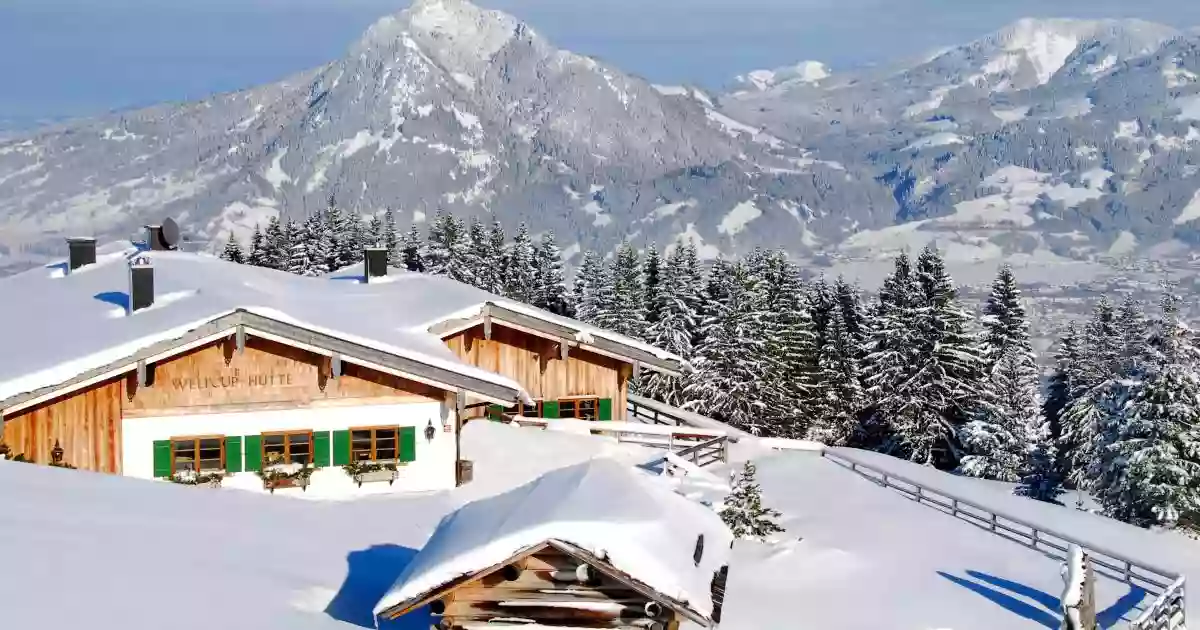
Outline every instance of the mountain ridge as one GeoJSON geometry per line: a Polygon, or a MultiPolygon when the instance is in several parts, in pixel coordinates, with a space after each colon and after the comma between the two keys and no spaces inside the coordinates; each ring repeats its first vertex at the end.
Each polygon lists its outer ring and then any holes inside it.
{"type": "Polygon", "coordinates": [[[373,24],[339,59],[274,83],[182,105],[164,105],[71,123],[0,141],[0,268],[29,266],[58,253],[62,236],[91,232],[103,237],[125,237],[167,214],[175,215],[191,240],[210,247],[283,213],[297,219],[333,199],[364,216],[395,207],[402,227],[442,209],[556,230],[568,251],[610,250],[624,238],[643,246],[692,238],[707,257],[744,252],[755,246],[782,247],[819,265],[879,258],[932,241],[949,250],[951,262],[992,261],[1017,255],[1035,263],[1097,262],[1147,253],[1178,260],[1200,236],[1187,204],[1200,183],[1187,161],[1200,156],[1200,130],[1184,117],[1200,104],[1198,37],[1143,21],[1021,20],[982,38],[889,68],[832,72],[812,61],[757,75],[760,82],[721,95],[651,84],[598,60],[557,48],[515,17],[459,0],[422,0],[373,24]]]}

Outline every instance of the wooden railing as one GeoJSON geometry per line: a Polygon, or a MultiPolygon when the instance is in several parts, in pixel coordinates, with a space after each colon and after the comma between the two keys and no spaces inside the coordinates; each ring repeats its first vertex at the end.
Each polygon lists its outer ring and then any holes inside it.
{"type": "Polygon", "coordinates": [[[627,409],[630,421],[637,421],[646,422],[650,424],[669,425],[677,426],[681,424],[679,417],[661,410],[655,406],[653,407],[638,401],[635,396],[630,396],[627,402],[627,409]]]}
{"type": "Polygon", "coordinates": [[[1057,559],[1065,559],[1069,546],[1074,544],[1087,550],[1091,563],[1100,568],[1096,572],[1156,594],[1156,598],[1130,626],[1135,630],[1170,630],[1186,627],[1185,578],[1173,571],[1157,567],[1073,538],[1065,534],[985,507],[968,499],[926,486],[903,476],[888,472],[847,454],[825,450],[825,457],[883,486],[897,491],[914,500],[1057,559]]]}
{"type": "Polygon", "coordinates": [[[703,467],[719,463],[724,463],[728,461],[728,436],[719,436],[704,442],[678,450],[671,450],[677,456],[698,466],[703,467]]]}

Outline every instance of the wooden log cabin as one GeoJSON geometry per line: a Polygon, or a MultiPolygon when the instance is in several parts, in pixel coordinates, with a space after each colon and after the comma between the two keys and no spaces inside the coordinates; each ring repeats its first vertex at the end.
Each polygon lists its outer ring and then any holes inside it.
{"type": "Polygon", "coordinates": [[[472,630],[478,628],[605,628],[625,630],[677,630],[686,622],[709,628],[719,622],[732,535],[713,511],[677,494],[659,480],[611,460],[600,459],[553,472],[511,493],[469,504],[443,521],[430,540],[375,608],[380,629],[409,614],[417,618],[403,627],[423,626],[420,615],[431,616],[430,625],[440,630],[472,630]]]}
{"type": "Polygon", "coordinates": [[[11,306],[0,329],[0,411],[0,442],[10,455],[37,463],[62,463],[79,469],[138,477],[209,482],[258,490],[342,494],[433,490],[452,487],[464,479],[458,435],[464,421],[502,412],[619,420],[624,413],[628,379],[644,366],[677,373],[683,361],[638,343],[441,278],[403,273],[388,276],[386,267],[351,268],[324,278],[305,278],[188,253],[119,247],[97,253],[94,240],[73,240],[70,260],[0,280],[0,293],[11,306]]]}

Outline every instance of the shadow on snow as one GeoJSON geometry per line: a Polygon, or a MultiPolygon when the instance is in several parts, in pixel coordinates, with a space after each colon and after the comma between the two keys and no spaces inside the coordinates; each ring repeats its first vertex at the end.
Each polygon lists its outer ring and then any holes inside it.
{"type": "MultiPolygon", "coordinates": [[[[393,585],[416,555],[417,550],[390,544],[376,545],[364,550],[351,552],[347,557],[348,570],[346,579],[324,612],[334,619],[365,628],[376,628],[373,610],[376,604],[393,585]]],[[[381,622],[378,628],[390,630],[428,630],[432,624],[428,609],[422,608],[391,622],[381,622]]]]}
{"type": "MultiPolygon", "coordinates": [[[[968,570],[966,574],[970,579],[939,571],[940,576],[981,596],[1015,614],[1050,629],[1058,629],[1061,624],[1060,617],[1061,601],[1058,597],[1016,582],[981,572],[968,570]]],[[[1144,589],[1130,584],[1128,592],[1107,608],[1097,612],[1097,623],[1100,628],[1111,628],[1121,621],[1131,621],[1148,594],[1144,589]]]]}
{"type": "Polygon", "coordinates": [[[129,310],[129,297],[128,293],[116,291],[98,293],[92,297],[97,300],[116,306],[124,310],[129,310]]]}

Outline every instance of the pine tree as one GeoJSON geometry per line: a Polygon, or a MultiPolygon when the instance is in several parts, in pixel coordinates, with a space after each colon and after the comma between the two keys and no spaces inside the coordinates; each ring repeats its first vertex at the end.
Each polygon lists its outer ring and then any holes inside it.
{"type": "Polygon", "coordinates": [[[809,437],[831,446],[843,446],[849,444],[863,432],[860,423],[860,412],[865,406],[865,393],[862,388],[858,356],[859,350],[852,334],[845,324],[842,308],[832,310],[826,334],[826,342],[820,347],[817,361],[819,384],[814,400],[813,410],[817,417],[809,437]]]}
{"type": "Polygon", "coordinates": [[[1141,526],[1174,526],[1184,514],[1200,510],[1200,373],[1194,359],[1197,354],[1190,332],[1173,311],[1173,299],[1166,298],[1161,357],[1146,368],[1146,376],[1131,385],[1122,423],[1117,424],[1118,435],[1108,443],[1100,445],[1093,485],[1106,513],[1115,518],[1141,526]]]}
{"type": "Polygon", "coordinates": [[[1031,353],[1012,344],[1003,351],[991,373],[992,384],[975,418],[962,429],[962,442],[971,454],[963,458],[961,468],[965,475],[1008,482],[1018,481],[1025,469],[1028,447],[1032,438],[1039,429],[1041,422],[1039,415],[1039,387],[1037,370],[1031,353]]]}
{"type": "Polygon", "coordinates": [[[541,239],[535,250],[535,287],[533,297],[533,305],[556,314],[563,315],[567,314],[565,279],[561,251],[555,239],[553,231],[547,231],[542,234],[541,239]]]}
{"type": "Polygon", "coordinates": [[[1108,430],[1119,424],[1121,405],[1125,395],[1125,384],[1120,381],[1123,343],[1112,304],[1106,297],[1102,297],[1095,308],[1092,318],[1084,328],[1079,365],[1073,369],[1071,399],[1060,415],[1060,436],[1057,444],[1067,483],[1072,487],[1082,490],[1088,490],[1095,486],[1101,465],[1100,458],[1109,443],[1116,438],[1116,432],[1108,430]]]}
{"type": "Polygon", "coordinates": [[[487,245],[483,250],[481,260],[488,272],[479,282],[480,286],[485,290],[496,295],[504,295],[505,289],[505,282],[504,271],[507,265],[506,260],[507,238],[502,223],[494,220],[487,237],[487,245]]]}
{"type": "Polygon", "coordinates": [[[820,387],[819,350],[799,268],[788,260],[782,251],[766,252],[760,264],[756,310],[762,313],[763,325],[753,333],[761,339],[766,351],[766,371],[762,377],[765,386],[764,401],[770,422],[770,434],[797,439],[806,437],[810,425],[820,413],[809,403],[820,387]]]}
{"type": "Polygon", "coordinates": [[[1149,358],[1150,347],[1149,342],[1150,337],[1148,323],[1141,303],[1128,295],[1122,302],[1115,315],[1116,325],[1119,335],[1119,360],[1118,374],[1135,376],[1144,369],[1149,358]]]}
{"type": "Polygon", "coordinates": [[[468,229],[467,239],[468,245],[465,254],[467,264],[475,287],[488,291],[492,285],[488,277],[496,272],[489,268],[486,258],[488,243],[487,229],[478,217],[472,217],[468,229]]]}
{"type": "MultiPolygon", "coordinates": [[[[662,304],[658,320],[650,325],[647,332],[647,340],[655,346],[689,360],[692,355],[692,331],[695,326],[696,315],[688,298],[692,281],[688,275],[684,248],[678,247],[671,252],[661,273],[659,288],[662,304]]],[[[679,378],[652,371],[644,379],[641,390],[643,394],[673,406],[682,406],[682,384],[679,378]]]]}
{"type": "Polygon", "coordinates": [[[778,512],[763,506],[761,489],[756,480],[756,466],[751,462],[747,461],[740,475],[735,477],[733,490],[725,500],[719,515],[736,538],[756,540],[762,541],[774,534],[781,533],[785,530],[775,521],[782,515],[778,512]]]}
{"type": "Polygon", "coordinates": [[[701,344],[696,347],[695,372],[685,388],[686,406],[760,436],[769,426],[765,413],[762,377],[768,366],[765,343],[760,333],[764,318],[753,295],[753,284],[745,266],[739,265],[714,265],[710,273],[709,285],[715,292],[728,291],[727,296],[713,301],[710,314],[700,326],[701,344]]]}
{"type": "Polygon", "coordinates": [[[290,235],[290,250],[285,269],[290,273],[301,275],[313,275],[311,272],[313,263],[312,256],[313,249],[311,243],[314,238],[309,220],[297,226],[293,226],[289,231],[290,235]]]}
{"type": "Polygon", "coordinates": [[[384,231],[382,219],[377,215],[373,215],[370,219],[365,229],[363,240],[365,247],[384,247],[384,231]]]}
{"type": "Polygon", "coordinates": [[[262,232],[256,224],[251,240],[251,246],[250,251],[247,257],[247,263],[254,266],[262,267],[266,266],[266,253],[264,249],[264,237],[262,232]]]}
{"type": "Polygon", "coordinates": [[[1046,422],[1049,438],[1056,454],[1059,476],[1064,478],[1070,470],[1062,457],[1062,451],[1058,446],[1061,442],[1062,432],[1062,416],[1067,406],[1079,394],[1076,373],[1080,366],[1081,360],[1078,331],[1074,323],[1070,323],[1059,341],[1054,368],[1049,379],[1042,408],[1042,415],[1046,422]]]}
{"type": "Polygon", "coordinates": [[[992,286],[991,293],[984,309],[983,325],[985,330],[983,337],[983,360],[989,370],[999,362],[1002,355],[1011,347],[1016,347],[1022,352],[1031,352],[1028,320],[1015,277],[1010,266],[1002,265],[992,286]]]}
{"type": "Polygon", "coordinates": [[[855,348],[856,357],[860,360],[864,357],[864,350],[868,339],[869,325],[867,316],[863,309],[859,288],[847,282],[843,277],[839,276],[834,287],[834,292],[841,309],[844,326],[855,348]]]}
{"type": "Polygon", "coordinates": [[[292,254],[292,239],[294,230],[290,221],[285,224],[280,221],[278,217],[272,217],[264,235],[263,258],[263,266],[279,270],[288,270],[290,266],[290,261],[292,254]]]}
{"type": "Polygon", "coordinates": [[[463,222],[446,211],[439,211],[430,227],[428,242],[428,249],[424,256],[425,272],[437,275],[444,275],[454,280],[468,284],[473,284],[468,253],[469,245],[465,226],[463,222]]]}
{"type": "Polygon", "coordinates": [[[650,327],[661,318],[665,302],[662,287],[662,262],[656,246],[652,243],[647,249],[642,267],[641,279],[642,293],[641,300],[644,310],[645,327],[650,327]]]}
{"type": "Polygon", "coordinates": [[[518,227],[517,232],[507,250],[506,263],[504,270],[504,295],[510,298],[523,303],[533,303],[537,280],[537,272],[535,256],[535,249],[527,225],[522,222],[518,227]]]}
{"type": "Polygon", "coordinates": [[[239,244],[235,234],[231,232],[228,240],[220,256],[221,259],[239,264],[245,264],[245,257],[239,244]]]}
{"type": "Polygon", "coordinates": [[[909,406],[916,396],[910,375],[916,374],[921,358],[916,332],[919,290],[909,257],[904,252],[895,259],[893,273],[885,279],[872,312],[870,334],[863,370],[863,379],[870,407],[864,415],[866,421],[861,445],[869,449],[895,453],[899,448],[894,426],[903,415],[915,412],[909,406]]]}
{"type": "Polygon", "coordinates": [[[603,328],[634,338],[641,338],[645,328],[645,321],[640,263],[637,250],[626,241],[618,248],[612,264],[608,266],[609,290],[601,294],[597,325],[603,328]]]}
{"type": "Polygon", "coordinates": [[[395,220],[395,214],[391,208],[386,208],[379,236],[380,242],[379,244],[387,250],[387,262],[389,267],[399,267],[403,262],[399,245],[399,237],[395,220]]]}
{"type": "Polygon", "coordinates": [[[1046,502],[1055,503],[1064,490],[1062,486],[1062,478],[1058,465],[1056,449],[1046,421],[1040,421],[1030,435],[1031,443],[1028,449],[1023,471],[1018,484],[1014,489],[1014,494],[1046,502]]]}
{"type": "Polygon", "coordinates": [[[604,284],[605,266],[599,256],[593,252],[589,251],[584,254],[580,267],[577,271],[572,292],[572,300],[575,310],[575,318],[586,323],[595,324],[599,315],[601,293],[609,289],[604,284]]]}
{"type": "Polygon", "coordinates": [[[308,244],[308,255],[310,263],[307,275],[318,276],[326,274],[331,271],[329,264],[334,257],[333,229],[328,219],[328,214],[324,212],[318,212],[311,215],[305,222],[305,231],[309,237],[308,244]]]}
{"type": "Polygon", "coordinates": [[[410,228],[405,237],[402,248],[401,263],[408,271],[415,272],[424,272],[426,268],[421,235],[417,225],[413,224],[410,228]]]}
{"type": "Polygon", "coordinates": [[[331,196],[327,220],[332,233],[332,254],[330,262],[331,271],[362,262],[364,249],[361,219],[355,214],[348,214],[336,204],[331,196]]]}

